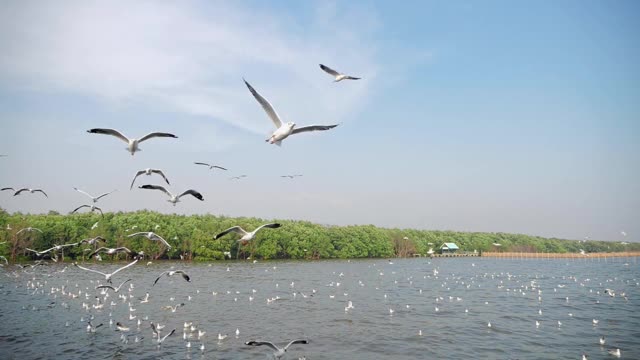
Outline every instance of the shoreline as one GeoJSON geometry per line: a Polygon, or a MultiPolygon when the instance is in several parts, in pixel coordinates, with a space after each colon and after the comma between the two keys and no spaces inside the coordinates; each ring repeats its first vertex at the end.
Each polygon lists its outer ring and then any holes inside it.
{"type": "Polygon", "coordinates": [[[532,253],[510,252],[483,252],[481,256],[483,257],[504,258],[539,258],[543,259],[550,258],[582,258],[586,259],[591,258],[603,258],[626,257],[636,257],[640,256],[640,252],[636,251],[629,252],[593,253],[579,254],[581,253],[532,253]]]}

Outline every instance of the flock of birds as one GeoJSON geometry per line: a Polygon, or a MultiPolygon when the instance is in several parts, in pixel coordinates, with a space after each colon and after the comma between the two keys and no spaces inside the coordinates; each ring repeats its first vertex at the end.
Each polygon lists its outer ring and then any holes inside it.
{"type": "MultiPolygon", "coordinates": [[[[274,124],[276,128],[266,142],[280,146],[283,140],[292,135],[306,132],[330,130],[338,126],[337,124],[327,125],[312,125],[299,127],[293,122],[283,122],[271,104],[250,85],[247,81],[243,79],[246,86],[274,124]]],[[[111,248],[101,247],[92,251],[89,247],[85,251],[91,251],[89,258],[95,257],[101,261],[101,254],[111,255],[124,253],[133,258],[131,262],[108,273],[80,265],[75,261],[72,266],[84,271],[100,275],[107,283],[96,287],[105,296],[108,289],[116,293],[120,292],[122,288],[130,279],[126,280],[117,287],[113,287],[112,279],[115,275],[125,271],[140,261],[146,255],[141,251],[136,251],[123,247],[111,248]]],[[[91,134],[108,135],[116,138],[126,143],[126,150],[133,156],[136,152],[141,151],[140,144],[151,139],[160,138],[178,138],[175,134],[164,132],[151,132],[139,138],[129,138],[116,129],[101,128],[93,128],[86,131],[91,134]]],[[[80,242],[58,245],[43,250],[25,249],[39,259],[35,263],[22,266],[31,268],[44,265],[43,259],[48,256],[54,262],[58,262],[58,253],[66,248],[87,245],[95,246],[105,240],[100,237],[85,239],[80,242]]],[[[198,191],[194,189],[187,189],[182,192],[174,193],[161,185],[145,184],[138,186],[139,189],[160,191],[168,197],[167,201],[175,206],[184,196],[191,196],[200,201],[204,201],[204,196],[198,191]]],[[[282,225],[275,223],[261,225],[250,233],[239,226],[232,227],[216,235],[213,239],[217,239],[229,233],[236,233],[240,235],[239,241],[245,244],[255,238],[258,231],[264,228],[276,229],[282,225]]],[[[99,200],[115,192],[114,190],[95,196],[74,186],[76,191],[86,196],[92,201],[88,204],[83,204],[73,209],[70,213],[75,213],[82,209],[86,209],[91,212],[98,212],[103,216],[103,209],[97,206],[99,200]]],[[[307,344],[307,339],[298,339],[291,342],[282,349],[269,342],[261,341],[248,341],[245,345],[256,346],[267,346],[273,349],[277,358],[281,357],[286,351],[288,347],[294,344],[307,344]]],[[[137,171],[131,182],[130,191],[140,175],[160,175],[167,185],[171,185],[169,180],[161,169],[148,168],[137,171]]],[[[164,247],[165,251],[172,248],[168,241],[153,232],[143,232],[129,235],[130,237],[143,236],[152,241],[157,241],[164,247]]],[[[3,187],[0,191],[13,191],[14,197],[26,193],[40,193],[49,198],[44,190],[37,188],[23,188],[3,187]]],[[[334,82],[339,82],[345,80],[359,80],[360,78],[342,74],[324,65],[320,64],[322,70],[334,77],[334,82]]],[[[191,278],[182,270],[169,270],[161,273],[155,281],[153,286],[163,277],[178,274],[189,283],[191,278]]],[[[157,324],[150,323],[150,327],[157,338],[158,346],[173,334],[175,330],[161,337],[160,328],[157,324]]],[[[194,165],[205,166],[212,170],[228,171],[224,166],[195,161],[194,165]]],[[[26,232],[43,232],[39,229],[28,227],[17,232],[16,237],[26,232]]],[[[89,321],[87,330],[94,333],[102,324],[94,327],[89,321]]],[[[280,176],[292,179],[301,176],[301,174],[280,176]]],[[[236,180],[242,179],[248,175],[241,175],[230,178],[236,180]]],[[[120,324],[118,328],[124,332],[124,326],[120,324]]],[[[172,311],[176,312],[175,306],[172,311]]],[[[2,257],[6,264],[6,259],[2,257]]]]}

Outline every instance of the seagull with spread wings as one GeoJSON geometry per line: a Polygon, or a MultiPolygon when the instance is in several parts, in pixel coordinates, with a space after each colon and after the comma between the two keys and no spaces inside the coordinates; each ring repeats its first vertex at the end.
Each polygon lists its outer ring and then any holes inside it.
{"type": "Polygon", "coordinates": [[[132,251],[125,247],[110,248],[104,247],[100,247],[90,254],[89,257],[90,258],[95,255],[100,253],[104,253],[108,255],[113,255],[119,253],[125,253],[137,256],[142,254],[142,252],[138,253],[132,251]]]}
{"type": "Polygon", "coordinates": [[[31,193],[40,192],[48,198],[48,195],[41,189],[22,188],[21,188],[14,193],[14,196],[20,195],[23,192],[27,192],[31,193]]]}
{"type": "Polygon", "coordinates": [[[163,342],[164,342],[166,338],[174,334],[176,330],[177,329],[174,329],[168,334],[163,337],[160,336],[160,331],[152,321],[150,324],[150,325],[153,331],[157,338],[157,344],[159,345],[163,342]]]}
{"type": "Polygon", "coordinates": [[[239,226],[235,226],[225,230],[222,232],[214,236],[214,239],[218,239],[223,236],[231,232],[239,233],[242,237],[237,241],[249,241],[255,238],[257,232],[263,228],[278,228],[282,225],[278,223],[268,223],[270,224],[265,224],[257,228],[253,232],[248,232],[239,226]]]}
{"type": "Polygon", "coordinates": [[[191,282],[190,278],[184,271],[180,270],[175,270],[173,271],[166,271],[162,273],[158,276],[154,282],[153,286],[165,275],[169,277],[174,275],[175,274],[180,274],[185,281],[190,282],[191,282]]]}
{"type": "Polygon", "coordinates": [[[137,172],[133,179],[130,188],[131,190],[133,186],[137,177],[143,174],[144,174],[148,176],[152,175],[153,173],[158,174],[163,178],[168,185],[170,185],[169,181],[165,175],[162,170],[158,169],[147,168],[137,172]]]}
{"type": "Polygon", "coordinates": [[[256,99],[273,122],[277,129],[272,134],[269,139],[264,141],[280,146],[282,141],[290,135],[304,132],[329,130],[338,126],[337,124],[333,125],[314,125],[295,128],[296,124],[292,122],[283,123],[271,104],[254,89],[247,81],[243,79],[246,85],[254,97],[256,99]]]}
{"type": "Polygon", "coordinates": [[[130,237],[143,236],[152,241],[156,241],[160,242],[166,246],[169,249],[173,248],[171,246],[165,239],[153,232],[140,232],[128,235],[128,237],[130,237]]]}
{"type": "Polygon", "coordinates": [[[292,179],[296,177],[300,177],[304,176],[300,174],[297,174],[293,175],[282,175],[280,176],[284,178],[288,178],[292,179]]]}
{"type": "Polygon", "coordinates": [[[77,212],[79,210],[86,207],[90,209],[90,212],[98,211],[103,217],[104,215],[102,209],[94,205],[82,205],[76,208],[71,212],[72,214],[77,212]]]}
{"type": "Polygon", "coordinates": [[[138,144],[149,139],[159,137],[163,137],[176,138],[178,137],[170,133],[157,132],[153,132],[146,135],[139,139],[132,138],[128,138],[118,131],[113,129],[95,128],[87,130],[88,133],[110,135],[118,138],[128,144],[126,150],[131,153],[132,157],[137,151],[141,151],[138,144]]]}
{"type": "Polygon", "coordinates": [[[212,165],[207,163],[201,162],[194,162],[194,164],[199,165],[201,165],[209,167],[209,170],[213,170],[215,168],[222,170],[228,171],[226,170],[229,170],[225,168],[217,165],[212,165]]]}
{"type": "Polygon", "coordinates": [[[322,64],[319,64],[320,68],[327,73],[333,76],[334,78],[334,82],[338,82],[344,80],[359,80],[362,78],[350,76],[348,75],[342,74],[335,70],[330,68],[329,67],[322,64]]]}
{"type": "Polygon", "coordinates": [[[83,270],[96,273],[104,276],[106,281],[109,283],[112,283],[111,279],[113,275],[114,275],[123,270],[131,266],[132,266],[138,262],[140,258],[136,258],[134,261],[122,267],[117,269],[111,273],[105,273],[100,271],[87,268],[81,266],[76,263],[78,262],[74,262],[73,265],[83,270]]]}
{"type": "Polygon", "coordinates": [[[138,187],[141,189],[145,189],[160,190],[166,194],[171,198],[168,201],[175,206],[179,201],[180,203],[180,198],[186,195],[191,195],[201,201],[204,201],[202,194],[195,190],[191,189],[185,191],[179,195],[175,195],[170,192],[165,188],[161,186],[157,185],[143,185],[138,187]]]}
{"type": "Polygon", "coordinates": [[[132,280],[133,279],[128,279],[124,281],[123,281],[120,285],[114,288],[113,286],[109,285],[102,285],[96,286],[96,289],[110,289],[114,291],[116,293],[118,293],[124,284],[132,280]]]}
{"type": "Polygon", "coordinates": [[[75,187],[73,189],[87,196],[92,199],[93,203],[97,203],[101,198],[106,196],[116,191],[117,190],[114,190],[110,192],[105,193],[96,197],[95,197],[88,193],[82,190],[75,187]]]}
{"type": "Polygon", "coordinates": [[[308,344],[308,340],[304,339],[297,339],[290,342],[282,348],[280,348],[271,342],[263,341],[249,341],[244,344],[254,346],[260,346],[264,345],[269,347],[274,350],[274,355],[276,359],[280,359],[281,357],[285,355],[289,347],[294,344],[308,344]]]}
{"type": "Polygon", "coordinates": [[[28,227],[20,230],[16,233],[16,235],[20,235],[22,233],[26,231],[27,232],[31,232],[36,231],[42,233],[43,233],[43,231],[37,228],[32,227],[28,227]]]}

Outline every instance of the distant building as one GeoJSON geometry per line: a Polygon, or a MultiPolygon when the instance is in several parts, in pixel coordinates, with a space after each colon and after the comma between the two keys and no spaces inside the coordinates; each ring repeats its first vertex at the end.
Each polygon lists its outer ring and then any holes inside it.
{"type": "Polygon", "coordinates": [[[444,243],[440,248],[441,253],[445,254],[446,253],[453,253],[460,249],[458,247],[455,243],[444,243]]]}

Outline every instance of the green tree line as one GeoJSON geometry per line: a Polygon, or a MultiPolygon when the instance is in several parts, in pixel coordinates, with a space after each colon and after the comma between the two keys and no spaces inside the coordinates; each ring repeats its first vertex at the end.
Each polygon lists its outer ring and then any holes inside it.
{"type": "MultiPolygon", "coordinates": [[[[372,225],[342,226],[326,226],[305,221],[277,220],[283,226],[277,229],[262,229],[254,240],[246,244],[238,243],[238,234],[229,234],[217,240],[212,239],[214,235],[232,226],[239,225],[249,231],[267,222],[263,219],[206,215],[191,215],[163,214],[151,211],[107,213],[102,216],[92,213],[64,215],[53,212],[46,214],[36,214],[8,213],[0,208],[0,254],[14,261],[36,259],[35,255],[25,249],[43,250],[58,245],[78,242],[83,239],[100,236],[106,239],[105,247],[126,247],[134,251],[142,251],[152,259],[174,259],[182,257],[189,260],[204,261],[225,259],[225,251],[233,257],[264,259],[311,259],[400,257],[424,254],[432,247],[436,252],[444,242],[452,242],[458,245],[461,251],[510,251],[559,253],[584,251],[589,252],[607,252],[640,251],[640,243],[624,245],[618,242],[566,240],[516,234],[418,230],[412,229],[392,229],[376,227],[372,225]],[[141,237],[128,238],[129,233],[153,231],[167,240],[173,247],[168,250],[157,242],[141,237]],[[26,227],[39,228],[42,232],[17,232],[26,227]],[[502,244],[498,249],[494,243],[502,244]]],[[[67,259],[82,259],[96,246],[65,247],[63,255],[67,259]]]]}

